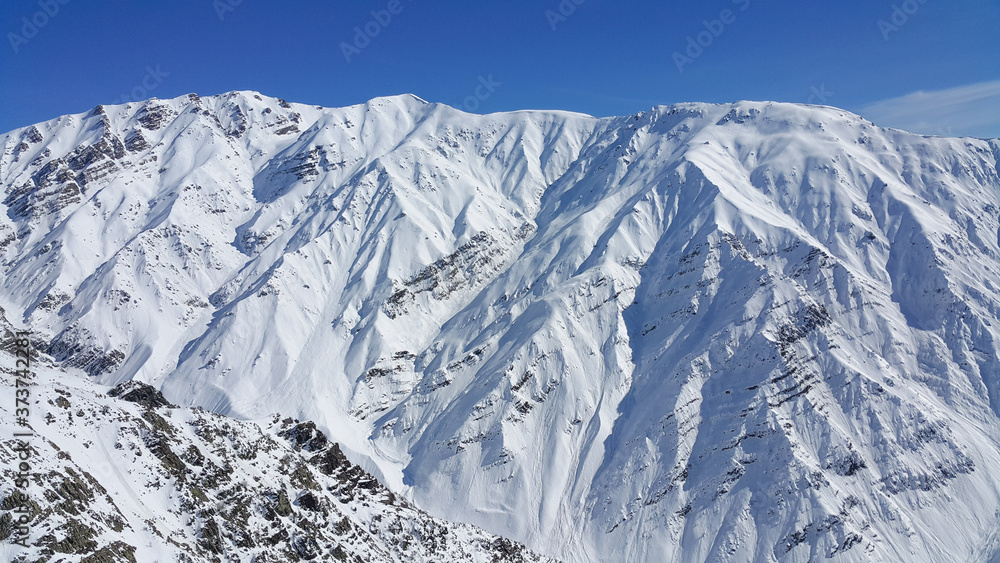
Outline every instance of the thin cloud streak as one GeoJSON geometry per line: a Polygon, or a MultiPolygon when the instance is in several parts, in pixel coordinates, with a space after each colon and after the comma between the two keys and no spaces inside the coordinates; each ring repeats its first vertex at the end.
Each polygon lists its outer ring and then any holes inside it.
{"type": "Polygon", "coordinates": [[[948,136],[964,136],[994,138],[1000,137],[1000,80],[966,85],[948,89],[928,92],[920,91],[895,98],[874,102],[863,107],[857,112],[878,125],[902,129],[921,134],[948,136]]]}

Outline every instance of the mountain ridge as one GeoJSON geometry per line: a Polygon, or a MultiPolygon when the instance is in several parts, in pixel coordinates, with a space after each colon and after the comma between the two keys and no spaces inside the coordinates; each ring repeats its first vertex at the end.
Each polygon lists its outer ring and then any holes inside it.
{"type": "Polygon", "coordinates": [[[133,378],[153,383],[175,401],[245,418],[259,418],[274,408],[318,423],[355,462],[427,511],[476,524],[566,560],[595,561],[625,551],[630,559],[803,561],[822,556],[852,561],[978,550],[999,497],[987,471],[1000,455],[995,438],[1000,390],[996,332],[1000,141],[927,137],[880,127],[838,108],[759,102],[662,106],[630,116],[602,118],[542,110],[477,116],[403,95],[338,109],[294,104],[249,92],[108,106],[7,133],[0,164],[4,307],[50,340],[48,353],[110,385],[133,378]],[[953,486],[974,491],[983,506],[963,516],[946,500],[953,486]],[[952,518],[947,542],[926,530],[935,514],[952,518]],[[452,506],[456,490],[468,503],[452,506]]]}

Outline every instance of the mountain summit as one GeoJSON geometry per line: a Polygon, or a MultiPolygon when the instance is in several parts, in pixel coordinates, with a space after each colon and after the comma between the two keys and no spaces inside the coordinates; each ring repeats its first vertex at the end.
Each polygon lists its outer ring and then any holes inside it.
{"type": "Polygon", "coordinates": [[[0,135],[0,303],[12,321],[43,336],[47,355],[109,387],[133,379],[153,385],[174,403],[255,421],[279,413],[313,421],[353,461],[432,515],[470,523],[566,561],[995,561],[1000,551],[1000,314],[1000,141],[927,137],[883,128],[837,108],[775,103],[681,104],[612,119],[538,110],[476,116],[406,95],[338,109],[295,104],[249,92],[99,107],[0,135]]]}

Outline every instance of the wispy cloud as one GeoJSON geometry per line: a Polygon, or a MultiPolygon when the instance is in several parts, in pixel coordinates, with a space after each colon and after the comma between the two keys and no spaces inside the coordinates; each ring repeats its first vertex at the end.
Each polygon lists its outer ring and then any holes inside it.
{"type": "Polygon", "coordinates": [[[1000,137],[1000,79],[930,92],[919,91],[899,97],[875,102],[861,108],[856,112],[879,125],[903,129],[922,134],[949,136],[1000,137]]]}

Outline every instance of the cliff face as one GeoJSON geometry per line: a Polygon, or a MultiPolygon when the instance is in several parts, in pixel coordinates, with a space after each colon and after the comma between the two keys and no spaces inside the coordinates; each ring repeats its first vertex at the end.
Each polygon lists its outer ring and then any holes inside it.
{"type": "Polygon", "coordinates": [[[923,137],[881,128],[835,108],[766,103],[684,104],[606,120],[559,112],[522,112],[476,116],[404,95],[337,110],[293,104],[248,92],[102,107],[0,136],[2,306],[42,338],[41,346],[60,364],[110,386],[133,379],[150,383],[174,402],[250,420],[281,412],[312,421],[390,490],[435,515],[470,522],[566,560],[694,561],[925,560],[990,557],[997,549],[1000,378],[996,320],[999,309],[1000,141],[923,137]]]}

